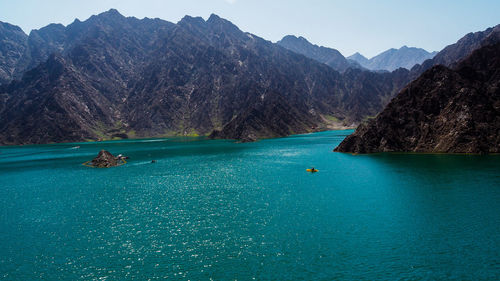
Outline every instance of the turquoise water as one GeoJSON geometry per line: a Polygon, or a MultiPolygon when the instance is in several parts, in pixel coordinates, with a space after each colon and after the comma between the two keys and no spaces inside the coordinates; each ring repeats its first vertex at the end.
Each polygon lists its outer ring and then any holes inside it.
{"type": "Polygon", "coordinates": [[[11,280],[146,280],[150,279],[197,280],[448,280],[497,279],[500,273],[500,156],[389,154],[357,156],[331,152],[349,131],[332,131],[242,144],[222,140],[178,139],[144,140],[14,147],[0,147],[0,279],[11,280]],[[122,153],[131,157],[128,164],[110,169],[85,168],[81,163],[93,158],[102,147],[115,154],[122,153]],[[320,170],[314,174],[304,172],[311,165],[320,170]]]}

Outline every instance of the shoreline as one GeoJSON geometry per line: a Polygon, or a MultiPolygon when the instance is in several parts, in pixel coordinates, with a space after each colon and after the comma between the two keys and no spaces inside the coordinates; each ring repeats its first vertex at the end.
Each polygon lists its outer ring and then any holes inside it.
{"type": "MultiPolygon", "coordinates": [[[[43,143],[21,144],[14,144],[0,145],[0,148],[5,147],[24,147],[31,146],[54,145],[73,145],[77,146],[81,144],[98,143],[109,143],[121,141],[132,141],[155,142],[164,140],[169,139],[180,139],[203,140],[218,140],[239,141],[236,139],[213,139],[208,137],[208,135],[194,136],[165,135],[163,136],[154,137],[136,138],[113,139],[105,140],[93,140],[74,142],[61,142],[43,143]]],[[[356,128],[346,127],[340,128],[328,128],[324,130],[317,130],[310,132],[300,133],[279,137],[259,138],[257,141],[261,140],[276,139],[289,137],[294,136],[310,134],[331,131],[338,131],[353,130],[356,128]]]]}

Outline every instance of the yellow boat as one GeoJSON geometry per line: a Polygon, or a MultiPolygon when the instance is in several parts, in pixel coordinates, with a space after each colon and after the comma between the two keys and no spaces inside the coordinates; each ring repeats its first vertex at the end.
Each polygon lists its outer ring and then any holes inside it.
{"type": "Polygon", "coordinates": [[[307,173],[308,172],[314,173],[319,171],[318,170],[313,168],[311,169],[306,169],[307,173]]]}

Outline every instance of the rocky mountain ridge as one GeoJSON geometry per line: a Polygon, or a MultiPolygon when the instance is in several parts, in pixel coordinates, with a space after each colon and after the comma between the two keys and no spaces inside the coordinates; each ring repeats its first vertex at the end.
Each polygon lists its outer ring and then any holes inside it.
{"type": "Polygon", "coordinates": [[[403,71],[395,75],[381,75],[359,70],[349,70],[342,74],[324,64],[290,51],[254,35],[244,32],[228,21],[213,14],[208,20],[187,16],[176,24],[156,19],[125,18],[114,9],[83,21],[76,20],[68,26],[50,25],[30,34],[24,60],[26,70],[40,61],[38,65],[21,75],[22,79],[0,86],[0,144],[20,144],[94,140],[117,138],[156,137],[172,135],[210,135],[222,138],[250,139],[283,136],[357,124],[367,116],[374,116],[406,82],[408,72],[403,71]]]}
{"type": "Polygon", "coordinates": [[[18,64],[20,64],[22,60],[24,54],[28,46],[28,36],[23,32],[21,28],[7,23],[0,22],[0,85],[5,84],[11,81],[17,72],[18,64]]]}
{"type": "Polygon", "coordinates": [[[466,58],[474,51],[484,46],[494,44],[500,40],[500,24],[482,31],[472,32],[467,34],[455,43],[447,46],[439,52],[431,59],[425,61],[421,64],[414,66],[411,70],[410,76],[412,80],[418,77],[422,73],[433,66],[437,65],[441,65],[449,67],[454,67],[462,60],[466,58]]]}
{"type": "Polygon", "coordinates": [[[336,128],[352,127],[380,112],[384,107],[418,70],[409,71],[401,68],[392,72],[379,73],[348,67],[342,74],[323,63],[279,46],[252,34],[244,32],[230,22],[213,14],[208,19],[186,16],[176,24],[157,19],[125,17],[114,9],[82,21],[76,20],[68,26],[54,24],[33,32],[25,39],[12,25],[0,40],[9,41],[10,55],[2,57],[9,82],[0,86],[0,144],[23,144],[95,140],[121,138],[157,137],[177,135],[209,135],[216,138],[231,138],[245,141],[336,128]]]}
{"type": "Polygon", "coordinates": [[[298,37],[291,35],[287,35],[277,42],[277,44],[283,47],[296,53],[302,54],[317,61],[324,63],[336,70],[336,71],[343,72],[350,68],[357,68],[362,69],[361,65],[357,62],[348,60],[336,49],[319,46],[313,44],[303,37],[298,37]]]}
{"type": "Polygon", "coordinates": [[[387,107],[373,120],[358,127],[355,133],[347,137],[334,151],[344,152],[365,153],[398,151],[409,152],[483,153],[500,153],[500,43],[495,43],[491,45],[486,45],[474,51],[452,69],[441,65],[436,65],[425,72],[416,80],[411,83],[389,103],[387,107]]]}

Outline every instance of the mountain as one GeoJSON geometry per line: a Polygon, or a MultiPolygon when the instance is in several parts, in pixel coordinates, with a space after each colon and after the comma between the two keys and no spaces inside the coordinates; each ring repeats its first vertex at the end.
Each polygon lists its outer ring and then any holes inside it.
{"type": "Polygon", "coordinates": [[[94,140],[111,137],[122,132],[115,128],[120,127],[124,119],[121,108],[129,90],[129,82],[134,80],[137,72],[141,71],[146,57],[155,47],[155,41],[172,25],[165,22],[147,19],[141,20],[123,17],[115,10],[111,10],[98,16],[94,16],[84,22],[76,21],[62,30],[59,25],[51,25],[38,31],[31,32],[28,41],[32,42],[26,54],[30,59],[26,65],[34,65],[45,56],[49,57],[33,69],[23,74],[22,79],[1,88],[2,104],[0,108],[0,142],[7,144],[94,140]],[[55,48],[54,52],[46,51],[55,48]]]}
{"type": "MultiPolygon", "coordinates": [[[[485,45],[457,64],[453,69],[440,65],[435,66],[429,69],[397,95],[375,119],[358,127],[355,133],[346,138],[335,150],[343,152],[366,153],[389,151],[435,152],[464,153],[500,153],[500,42],[492,45],[485,45]]],[[[444,54],[452,50],[469,51],[470,47],[464,48],[464,40],[460,40],[456,45],[444,50],[444,54]]],[[[436,59],[453,57],[442,55],[436,59]]],[[[477,42],[472,44],[466,40],[471,45],[478,46],[477,42]]],[[[450,60],[443,60],[450,64],[450,60]]]]}
{"type": "MultiPolygon", "coordinates": [[[[482,47],[495,44],[500,42],[500,24],[484,31],[469,33],[455,43],[446,47],[433,58],[425,61],[420,65],[416,65],[410,70],[409,79],[413,80],[418,78],[423,73],[434,66],[444,66],[450,68],[456,67],[462,61],[468,58],[472,52],[482,47]]],[[[363,141],[367,141],[371,138],[377,143],[382,137],[376,135],[374,128],[370,131],[366,129],[369,125],[367,124],[362,124],[353,135],[348,138],[336,148],[337,151],[348,152],[365,153],[383,151],[385,144],[381,145],[367,144],[362,144],[363,141]],[[369,137],[368,134],[374,134],[369,137]]],[[[385,120],[388,124],[394,122],[390,120],[385,120]]],[[[408,90],[412,92],[412,86],[408,90]]],[[[376,121],[371,120],[370,124],[376,121]]],[[[404,134],[399,137],[405,137],[404,134]]],[[[393,148],[387,148],[389,151],[393,148]]],[[[402,94],[400,93],[395,99],[402,94]]],[[[392,114],[397,115],[393,111],[392,114]]],[[[397,118],[393,115],[393,119],[397,118]]],[[[410,133],[407,137],[411,137],[410,133]]],[[[387,107],[384,111],[388,110],[387,107]]]]}
{"type": "Polygon", "coordinates": [[[361,66],[371,70],[386,70],[391,71],[400,67],[403,67],[411,70],[410,76],[410,80],[414,80],[421,74],[433,66],[438,65],[442,65],[452,67],[471,54],[475,50],[481,47],[498,41],[500,37],[500,25],[481,31],[467,34],[455,43],[448,46],[438,52],[434,52],[430,53],[422,49],[404,46],[399,49],[390,49],[368,60],[368,59],[359,53],[356,53],[346,59],[358,62],[361,66]]]}
{"type": "Polygon", "coordinates": [[[44,63],[25,74],[23,80],[11,83],[8,87],[9,98],[7,100],[0,116],[2,121],[0,125],[2,143],[39,143],[56,142],[60,140],[69,141],[78,141],[99,138],[94,130],[103,124],[111,124],[113,120],[113,104],[88,82],[86,77],[77,71],[75,66],[58,56],[53,55],[44,63]]]}
{"type": "Polygon", "coordinates": [[[353,62],[346,59],[340,52],[335,49],[315,45],[311,43],[306,39],[302,37],[298,37],[291,35],[287,35],[281,40],[276,43],[283,47],[296,53],[302,54],[308,57],[320,62],[328,65],[334,69],[340,72],[344,72],[349,68],[362,68],[357,62],[353,62]]]}
{"type": "Polygon", "coordinates": [[[369,63],[369,59],[365,57],[361,54],[358,52],[356,52],[356,53],[346,58],[349,61],[354,62],[360,65],[360,66],[364,65],[368,65],[369,63]]]}
{"type": "MultiPolygon", "coordinates": [[[[51,54],[58,53],[65,55],[70,51],[74,50],[76,45],[84,45],[93,40],[101,40],[105,44],[120,44],[125,47],[130,49],[134,48],[142,55],[143,46],[138,46],[138,40],[142,44],[147,42],[152,43],[160,36],[164,35],[164,31],[174,25],[172,23],[156,19],[147,19],[139,20],[133,17],[127,18],[123,17],[117,10],[112,9],[97,16],[93,16],[84,22],[76,20],[71,24],[66,27],[60,24],[51,24],[38,30],[31,31],[29,35],[24,34],[20,28],[13,26],[20,31],[19,37],[25,36],[25,48],[17,48],[17,53],[20,54],[16,68],[7,83],[14,79],[21,79],[23,74],[27,71],[46,61],[51,54]],[[121,34],[126,35],[126,38],[120,38],[121,34]],[[116,39],[118,43],[111,42],[112,39],[116,39]],[[111,30],[119,34],[110,34],[111,30]]],[[[133,50],[128,50],[127,53],[133,55],[137,55],[133,50]]],[[[124,57],[123,60],[129,60],[129,57],[124,57]]],[[[102,46],[103,50],[108,46],[102,46]]],[[[0,38],[4,38],[1,33],[0,38]]]]}
{"type": "Polygon", "coordinates": [[[373,70],[383,70],[392,71],[399,68],[403,68],[410,69],[414,66],[434,57],[437,52],[430,53],[423,49],[419,48],[403,46],[399,49],[395,49],[393,48],[381,53],[378,55],[370,59],[369,60],[360,54],[356,53],[348,58],[357,62],[362,66],[368,69],[373,70]]]}
{"type": "Polygon", "coordinates": [[[483,46],[489,45],[500,41],[500,25],[497,26],[486,29],[487,30],[467,34],[455,43],[448,46],[442,50],[431,59],[425,61],[419,65],[415,65],[411,70],[410,76],[413,78],[417,77],[426,70],[436,65],[442,65],[450,67],[454,66],[467,57],[475,50],[483,46]]]}
{"type": "Polygon", "coordinates": [[[245,33],[228,21],[213,14],[206,22],[199,18],[186,17],[179,22],[174,34],[154,57],[156,58],[145,70],[144,74],[137,82],[127,101],[134,105],[127,111],[131,113],[130,124],[138,135],[144,136],[153,133],[209,134],[213,137],[248,140],[267,137],[276,137],[325,129],[332,125],[347,126],[359,123],[363,118],[377,113],[404,83],[391,76],[381,80],[369,73],[346,73],[342,75],[331,68],[306,57],[287,50],[277,45],[251,34],[245,33]]]}
{"type": "MultiPolygon", "coordinates": [[[[376,116],[393,97],[409,82],[411,77],[425,69],[427,62],[409,71],[401,68],[394,71],[378,73],[349,67],[342,74],[321,62],[240,30],[230,22],[212,14],[208,20],[187,16],[176,24],[157,19],[125,17],[113,9],[83,21],[76,20],[68,26],[53,24],[23,36],[15,26],[8,25],[0,40],[8,43],[9,52],[2,52],[2,64],[7,82],[0,85],[0,144],[21,144],[78,141],[118,138],[153,137],[177,135],[209,135],[215,138],[231,138],[245,141],[334,128],[355,126],[367,118],[376,116]]],[[[484,43],[495,37],[485,35],[480,38],[484,43]]]]}
{"type": "Polygon", "coordinates": [[[114,9],[82,21],[77,20],[66,27],[54,24],[30,33],[23,54],[20,78],[0,87],[0,144],[24,144],[175,135],[209,135],[213,137],[252,140],[258,138],[283,136],[345,126],[354,126],[367,117],[376,115],[408,81],[408,71],[402,70],[381,74],[350,68],[342,74],[324,64],[291,51],[251,34],[243,32],[230,22],[212,14],[208,20],[187,16],[176,24],[157,19],[125,18],[114,9]]]}
{"type": "Polygon", "coordinates": [[[27,44],[28,36],[23,32],[21,28],[4,22],[0,22],[0,85],[8,82],[12,80],[16,72],[16,69],[21,61],[25,52],[27,48],[27,44]]]}

